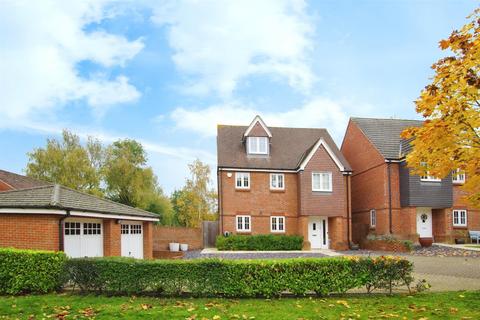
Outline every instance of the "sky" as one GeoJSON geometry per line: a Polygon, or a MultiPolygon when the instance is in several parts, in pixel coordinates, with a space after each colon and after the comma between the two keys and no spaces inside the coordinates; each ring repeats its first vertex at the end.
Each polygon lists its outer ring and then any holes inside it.
{"type": "Polygon", "coordinates": [[[433,75],[429,66],[448,53],[438,49],[438,42],[466,23],[466,18],[480,3],[473,0],[369,0],[362,1],[242,0],[115,1],[101,0],[65,1],[22,1],[0,0],[0,168],[22,174],[28,161],[27,152],[45,146],[47,138],[57,138],[65,128],[85,139],[92,135],[107,144],[119,139],[130,138],[142,142],[148,154],[148,165],[152,167],[166,193],[182,187],[188,174],[187,164],[198,158],[210,165],[215,179],[216,163],[216,124],[249,125],[256,114],[260,114],[268,126],[327,128],[339,147],[350,116],[418,119],[413,102],[433,75]]]}

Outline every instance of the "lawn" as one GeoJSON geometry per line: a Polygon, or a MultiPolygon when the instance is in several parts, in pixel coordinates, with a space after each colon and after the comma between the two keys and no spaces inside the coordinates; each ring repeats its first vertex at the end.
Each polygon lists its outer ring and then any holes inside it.
{"type": "Polygon", "coordinates": [[[413,319],[480,319],[480,292],[450,292],[448,293],[425,293],[414,296],[400,295],[389,297],[381,295],[320,298],[248,299],[233,300],[229,299],[180,299],[90,296],[80,296],[67,294],[13,297],[0,297],[0,319],[83,319],[87,318],[104,319],[148,319],[152,318],[163,319],[212,319],[216,320],[225,319],[364,319],[386,318],[413,319]]]}
{"type": "Polygon", "coordinates": [[[470,245],[465,245],[465,247],[478,248],[480,248],[480,245],[476,244],[468,244],[470,245]]]}

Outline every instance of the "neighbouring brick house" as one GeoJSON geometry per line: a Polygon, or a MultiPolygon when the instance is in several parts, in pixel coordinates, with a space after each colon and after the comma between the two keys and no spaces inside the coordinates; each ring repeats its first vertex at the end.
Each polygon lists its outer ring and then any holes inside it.
{"type": "Polygon", "coordinates": [[[152,230],[154,222],[158,221],[158,215],[80,192],[58,185],[43,182],[5,171],[0,170],[0,227],[4,232],[0,233],[0,247],[62,251],[71,257],[98,256],[129,256],[137,258],[152,258],[153,250],[152,230]]]}
{"type": "Polygon", "coordinates": [[[348,248],[351,231],[350,226],[350,194],[349,189],[351,168],[325,129],[268,127],[258,115],[249,126],[237,126],[219,125],[217,138],[219,210],[220,216],[220,233],[228,232],[238,234],[291,234],[302,235],[305,241],[304,248],[321,248],[344,249],[348,248]]]}
{"type": "Polygon", "coordinates": [[[423,122],[414,120],[355,118],[351,118],[348,125],[341,150],[353,169],[351,188],[352,194],[352,225],[354,242],[360,242],[369,234],[393,234],[400,238],[417,242],[419,238],[432,238],[436,242],[452,242],[457,238],[468,238],[468,230],[480,230],[480,211],[469,206],[462,198],[461,186],[465,180],[465,175],[456,173],[442,179],[429,176],[410,175],[410,169],[406,166],[405,156],[411,149],[409,142],[401,139],[400,134],[406,127],[420,126],[423,122]]]}

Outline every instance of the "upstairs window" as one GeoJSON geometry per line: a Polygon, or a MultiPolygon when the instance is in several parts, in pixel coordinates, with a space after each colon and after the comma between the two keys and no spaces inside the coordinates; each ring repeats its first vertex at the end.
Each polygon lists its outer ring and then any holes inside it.
{"type": "Polygon", "coordinates": [[[250,187],[250,173],[246,172],[236,172],[235,177],[236,185],[235,185],[237,189],[249,189],[250,187]]]}
{"type": "Polygon", "coordinates": [[[461,184],[465,183],[465,173],[459,169],[452,171],[452,182],[456,184],[461,184]]]}
{"type": "Polygon", "coordinates": [[[465,210],[453,210],[453,226],[459,226],[466,227],[467,225],[467,211],[465,210]]]}
{"type": "MultiPolygon", "coordinates": [[[[425,174],[420,176],[420,180],[422,181],[429,182],[441,182],[441,179],[438,178],[434,176],[430,175],[428,171],[427,170],[425,174]]],[[[426,167],[426,163],[422,162],[421,165],[425,167],[426,167]]]]}
{"type": "Polygon", "coordinates": [[[332,173],[330,172],[316,172],[312,173],[312,191],[332,192],[332,173]]]}
{"type": "Polygon", "coordinates": [[[285,186],[284,181],[284,174],[270,174],[270,189],[275,190],[284,190],[285,186]]]}
{"type": "Polygon", "coordinates": [[[268,137],[247,137],[247,150],[248,154],[254,154],[267,155],[269,151],[269,146],[268,137]]]}

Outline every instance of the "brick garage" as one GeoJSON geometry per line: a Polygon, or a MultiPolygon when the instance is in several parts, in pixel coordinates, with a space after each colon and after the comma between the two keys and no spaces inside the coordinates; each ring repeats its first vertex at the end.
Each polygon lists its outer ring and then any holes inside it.
{"type": "Polygon", "coordinates": [[[159,219],[154,214],[126,206],[104,199],[99,198],[57,185],[46,185],[38,187],[0,192],[0,227],[6,231],[0,234],[0,247],[9,247],[25,249],[64,251],[70,256],[129,256],[148,259],[152,258],[153,248],[153,223],[159,219]]]}

